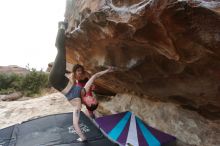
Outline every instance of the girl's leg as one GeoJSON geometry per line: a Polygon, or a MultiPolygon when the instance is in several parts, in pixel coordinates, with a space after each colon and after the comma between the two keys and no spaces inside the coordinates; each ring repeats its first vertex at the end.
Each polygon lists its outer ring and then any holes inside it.
{"type": "Polygon", "coordinates": [[[82,104],[81,106],[81,99],[79,98],[75,98],[70,101],[70,102],[73,106],[73,126],[76,132],[79,136],[81,138],[81,142],[82,141],[86,140],[86,138],[84,134],[82,132],[79,125],[79,121],[81,108],[82,104]]]}
{"type": "Polygon", "coordinates": [[[58,31],[55,45],[57,48],[58,52],[55,60],[51,71],[50,73],[49,80],[52,86],[59,91],[62,91],[67,85],[69,81],[67,77],[65,77],[66,69],[66,57],[65,40],[65,31],[64,22],[62,23],[60,23],[58,31]]]}

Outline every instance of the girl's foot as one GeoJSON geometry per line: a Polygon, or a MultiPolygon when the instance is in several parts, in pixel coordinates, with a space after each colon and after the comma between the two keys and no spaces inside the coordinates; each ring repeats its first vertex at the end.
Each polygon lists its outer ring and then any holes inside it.
{"type": "Polygon", "coordinates": [[[78,138],[77,141],[80,142],[87,142],[87,139],[85,138],[86,139],[78,138]]]}
{"type": "Polygon", "coordinates": [[[68,26],[68,23],[64,21],[60,21],[59,23],[58,21],[58,28],[66,30],[68,26]]]}

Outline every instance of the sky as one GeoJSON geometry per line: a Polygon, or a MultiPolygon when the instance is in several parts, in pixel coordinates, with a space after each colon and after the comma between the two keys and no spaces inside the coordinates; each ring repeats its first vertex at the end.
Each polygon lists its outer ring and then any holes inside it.
{"type": "Polygon", "coordinates": [[[46,70],[48,63],[54,61],[57,51],[55,44],[58,22],[64,20],[64,17],[66,0],[0,0],[0,66],[17,65],[21,67],[26,67],[28,64],[30,68],[34,68],[38,70],[42,69],[46,70]]]}

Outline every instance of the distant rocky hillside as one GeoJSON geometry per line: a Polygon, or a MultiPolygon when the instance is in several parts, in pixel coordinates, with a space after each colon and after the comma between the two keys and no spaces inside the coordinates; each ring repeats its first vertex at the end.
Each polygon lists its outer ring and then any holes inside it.
{"type": "Polygon", "coordinates": [[[8,66],[0,66],[0,73],[9,73],[22,74],[26,74],[30,71],[25,68],[20,67],[15,65],[10,65],[8,66]]]}

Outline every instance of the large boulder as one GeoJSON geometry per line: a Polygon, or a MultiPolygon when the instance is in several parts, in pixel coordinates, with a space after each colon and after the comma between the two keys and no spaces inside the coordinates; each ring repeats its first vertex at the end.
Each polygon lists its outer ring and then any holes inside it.
{"type": "Polygon", "coordinates": [[[96,71],[98,66],[112,65],[118,67],[120,71],[104,77],[98,81],[99,84],[115,92],[132,92],[139,95],[145,95],[152,96],[166,102],[173,102],[178,103],[185,108],[196,111],[210,119],[219,119],[220,105],[220,14],[216,11],[220,6],[220,1],[194,1],[162,0],[105,0],[80,0],[82,1],[67,0],[67,4],[65,16],[69,23],[68,31],[70,35],[67,39],[66,43],[67,51],[67,59],[69,63],[80,63],[92,71],[96,71]]]}
{"type": "Polygon", "coordinates": [[[23,96],[24,95],[20,92],[13,92],[15,93],[11,93],[6,95],[0,95],[0,102],[1,100],[4,101],[9,101],[16,100],[23,96]]]}
{"type": "MultiPolygon", "coordinates": [[[[196,113],[212,123],[219,124],[220,118],[220,34],[220,2],[217,0],[79,0],[67,0],[65,18],[69,22],[68,33],[66,44],[67,52],[67,59],[69,64],[79,63],[84,65],[86,69],[95,72],[99,70],[101,66],[111,65],[117,67],[118,71],[104,76],[95,82],[99,85],[115,93],[131,93],[143,97],[148,96],[153,101],[157,101],[163,103],[171,103],[186,110],[196,113]]],[[[178,136],[178,131],[171,133],[178,136]]],[[[209,145],[215,145],[214,141],[209,145]]]]}

